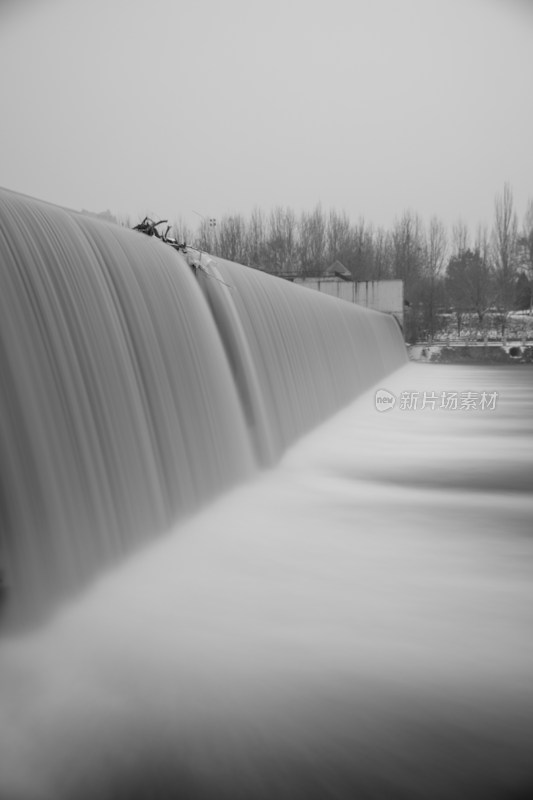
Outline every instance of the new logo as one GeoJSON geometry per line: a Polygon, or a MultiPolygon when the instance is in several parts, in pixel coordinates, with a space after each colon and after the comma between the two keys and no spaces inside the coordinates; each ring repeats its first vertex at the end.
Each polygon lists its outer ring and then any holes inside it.
{"type": "Polygon", "coordinates": [[[396,402],[396,398],[394,394],[384,389],[379,389],[375,395],[375,406],[377,410],[381,412],[389,410],[393,408],[396,402]]]}

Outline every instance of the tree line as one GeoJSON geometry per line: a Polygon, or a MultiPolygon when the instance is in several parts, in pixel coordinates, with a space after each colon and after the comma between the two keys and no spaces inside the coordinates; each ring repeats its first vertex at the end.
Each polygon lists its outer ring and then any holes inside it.
{"type": "Polygon", "coordinates": [[[350,271],[355,281],[403,279],[407,326],[406,337],[410,341],[434,336],[442,325],[443,312],[452,315],[459,335],[465,320],[475,319],[477,329],[482,332],[490,315],[498,314],[498,323],[504,336],[509,314],[514,310],[532,308],[533,264],[533,197],[529,200],[524,218],[519,223],[511,185],[507,182],[495,199],[492,226],[481,225],[473,232],[460,219],[449,231],[435,215],[426,225],[417,213],[406,210],[389,229],[374,226],[362,217],[354,224],[345,212],[325,211],[319,204],[314,210],[297,214],[288,207],[275,207],[267,213],[257,207],[248,217],[238,214],[228,214],[219,219],[201,218],[196,231],[177,221],[172,229],[175,237],[211,254],[277,275],[302,278],[323,276],[332,263],[339,261],[350,271]]]}

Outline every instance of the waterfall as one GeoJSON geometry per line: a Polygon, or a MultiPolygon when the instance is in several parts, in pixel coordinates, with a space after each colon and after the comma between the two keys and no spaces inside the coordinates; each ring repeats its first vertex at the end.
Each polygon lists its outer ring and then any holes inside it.
{"type": "Polygon", "coordinates": [[[398,326],[392,318],[205,254],[181,253],[154,238],[2,190],[0,204],[0,561],[7,589],[0,655],[0,797],[4,800],[145,800],[149,798],[333,800],[419,798],[523,798],[532,796],[531,743],[533,736],[533,602],[531,368],[495,368],[408,364],[398,326]],[[497,397],[494,407],[398,403],[378,414],[378,387],[394,398],[497,397]],[[187,260],[193,254],[202,267],[193,272],[187,260]]]}
{"type": "Polygon", "coordinates": [[[7,610],[14,619],[36,620],[62,598],[82,588],[95,575],[228,488],[252,476],[259,467],[275,463],[287,446],[407,359],[401,333],[392,317],[363,309],[233,263],[213,258],[195,275],[182,254],[152,237],[5,190],[0,190],[0,563],[7,590],[7,610]]]}

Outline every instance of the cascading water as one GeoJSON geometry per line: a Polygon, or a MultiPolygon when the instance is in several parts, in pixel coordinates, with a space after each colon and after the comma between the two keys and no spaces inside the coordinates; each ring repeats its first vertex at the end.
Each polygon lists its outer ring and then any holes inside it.
{"type": "Polygon", "coordinates": [[[388,373],[407,362],[405,347],[396,321],[390,316],[373,312],[291,284],[222,259],[211,259],[208,263],[215,281],[204,272],[199,272],[199,279],[226,347],[236,381],[241,390],[260,460],[275,461],[286,447],[388,373]]]}
{"type": "Polygon", "coordinates": [[[2,226],[0,258],[1,436],[2,547],[6,576],[15,605],[31,615],[45,607],[53,596],[78,587],[98,569],[124,555],[134,544],[169,526],[174,519],[250,472],[253,462],[236,391],[216,329],[189,268],[177,254],[133,232],[97,222],[51,206],[4,193],[0,197],[2,226]]]}
{"type": "Polygon", "coordinates": [[[0,639],[0,800],[355,800],[458,800],[517,800],[531,796],[533,721],[532,457],[531,368],[496,369],[406,365],[404,345],[394,320],[206,255],[196,277],[179,253],[151,238],[5,191],[0,193],[0,539],[13,625],[0,639]],[[470,399],[499,395],[495,407],[441,410],[436,399],[456,392],[470,399]],[[399,402],[378,414],[376,388],[399,402]],[[346,403],[346,410],[303,436],[346,403]],[[14,625],[23,618],[34,624],[28,631],[14,625]],[[426,398],[426,407],[415,410],[414,398],[426,398]]]}
{"type": "Polygon", "coordinates": [[[197,280],[180,254],[155,239],[4,190],[0,194],[0,356],[2,380],[0,388],[0,536],[1,558],[11,616],[34,621],[61,597],[84,586],[91,577],[226,488],[250,476],[259,464],[273,464],[288,445],[407,359],[396,321],[228,262],[213,261],[212,276],[200,271],[197,280]]]}

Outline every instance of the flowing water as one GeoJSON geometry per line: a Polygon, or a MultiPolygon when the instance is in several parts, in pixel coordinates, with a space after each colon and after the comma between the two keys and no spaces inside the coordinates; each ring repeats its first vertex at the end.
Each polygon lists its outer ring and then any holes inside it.
{"type": "Polygon", "coordinates": [[[532,370],[528,367],[473,368],[407,364],[393,321],[217,260],[195,277],[177,255],[157,242],[6,193],[3,208],[9,222],[3,262],[2,357],[2,538],[13,603],[33,625],[16,628],[17,615],[0,643],[0,799],[11,800],[211,799],[524,798],[531,796],[533,723],[532,370]],[[40,250],[38,230],[52,251],[45,257],[40,250]],[[383,412],[382,397],[395,398],[395,406],[383,412]]]}
{"type": "Polygon", "coordinates": [[[8,587],[8,608],[12,616],[33,621],[61,597],[75,591],[101,570],[228,487],[251,476],[259,465],[273,464],[290,443],[346,403],[377,379],[407,360],[395,320],[331,300],[241,266],[218,262],[216,278],[201,270],[197,281],[183,256],[158,240],[3,190],[0,194],[0,363],[2,378],[0,397],[0,557],[8,587]]]}

